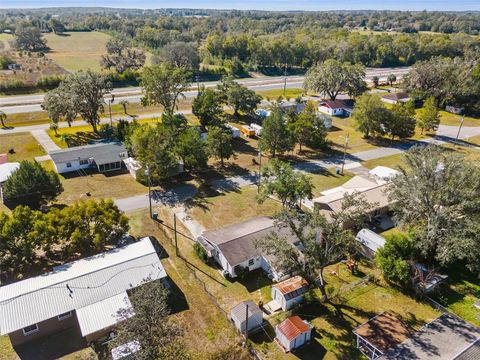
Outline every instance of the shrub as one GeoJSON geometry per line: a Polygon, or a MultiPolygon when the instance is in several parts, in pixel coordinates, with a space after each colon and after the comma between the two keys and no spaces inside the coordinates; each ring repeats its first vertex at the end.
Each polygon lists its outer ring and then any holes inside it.
{"type": "Polygon", "coordinates": [[[377,251],[376,256],[376,262],[382,273],[385,280],[405,287],[409,282],[410,274],[410,265],[408,261],[413,258],[415,253],[414,242],[410,234],[394,234],[387,238],[384,246],[377,251]]]}
{"type": "Polygon", "coordinates": [[[205,249],[197,242],[193,246],[194,251],[197,257],[202,261],[206,263],[208,259],[208,255],[205,249]]]}

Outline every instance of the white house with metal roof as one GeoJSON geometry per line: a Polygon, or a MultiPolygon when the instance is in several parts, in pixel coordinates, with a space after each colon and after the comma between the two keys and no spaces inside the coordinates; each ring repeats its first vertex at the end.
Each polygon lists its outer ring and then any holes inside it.
{"type": "Polygon", "coordinates": [[[377,250],[384,246],[386,241],[385,238],[372,231],[368,229],[362,229],[357,233],[356,238],[360,245],[360,251],[366,258],[374,259],[376,254],[377,250]]]}
{"type": "Polygon", "coordinates": [[[166,273],[149,238],[144,238],[137,242],[54,268],[52,272],[0,287],[0,335],[9,335],[11,342],[15,346],[70,327],[78,326],[83,337],[88,341],[98,338],[109,332],[110,328],[122,320],[117,316],[119,309],[130,309],[133,317],[134,311],[128,297],[128,291],[150,281],[163,280],[167,277],[166,273]]]}

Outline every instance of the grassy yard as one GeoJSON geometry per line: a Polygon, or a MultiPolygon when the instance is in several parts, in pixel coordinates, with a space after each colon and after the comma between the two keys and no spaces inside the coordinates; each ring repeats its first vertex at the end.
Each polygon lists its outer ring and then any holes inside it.
{"type": "Polygon", "coordinates": [[[261,90],[257,90],[256,93],[261,96],[265,99],[275,100],[279,98],[280,97],[288,99],[300,97],[304,93],[303,89],[297,88],[287,88],[284,97],[284,90],[282,89],[261,90]]]}
{"type": "Polygon", "coordinates": [[[41,156],[47,154],[44,150],[38,143],[34,137],[29,133],[13,133],[9,134],[4,134],[0,135],[0,153],[7,153],[7,158],[9,162],[17,162],[23,160],[28,160],[32,161],[37,156],[41,156]],[[13,148],[15,152],[14,154],[9,154],[8,151],[13,148]]]}
{"type": "Polygon", "coordinates": [[[199,199],[195,202],[196,205],[190,211],[191,216],[202,224],[205,228],[210,229],[218,228],[249,219],[256,216],[269,215],[273,215],[282,208],[280,204],[272,200],[268,200],[262,204],[258,204],[256,200],[257,187],[251,186],[227,193],[220,193],[207,197],[199,199]]]}
{"type": "Polygon", "coordinates": [[[13,35],[4,33],[0,33],[0,50],[9,50],[11,47],[11,42],[15,40],[14,39],[13,35]]]}
{"type": "MultiPolygon", "coordinates": [[[[130,214],[131,234],[135,236],[155,236],[159,242],[169,255],[161,260],[173,285],[174,295],[179,297],[179,303],[184,302],[184,297],[187,303],[180,312],[172,316],[178,321],[185,332],[184,339],[187,347],[194,359],[207,360],[217,351],[233,348],[237,351],[233,358],[243,360],[249,358],[238,348],[240,338],[229,322],[220,311],[213,305],[212,301],[181,260],[174,255],[175,251],[168,235],[149,219],[147,211],[141,211],[130,214]]],[[[186,239],[180,236],[179,240],[182,251],[186,239]]],[[[186,244],[190,250],[192,244],[186,244]]]]}
{"type": "Polygon", "coordinates": [[[362,165],[370,169],[372,169],[378,166],[384,166],[396,169],[399,166],[405,166],[404,157],[405,155],[402,153],[398,154],[397,154],[384,157],[363,162],[362,165]]]}
{"type": "Polygon", "coordinates": [[[337,175],[334,168],[330,170],[326,170],[322,173],[308,174],[311,178],[314,186],[314,196],[319,196],[322,191],[342,185],[353,177],[353,175],[347,172],[344,172],[344,175],[337,175]]]}
{"type": "Polygon", "coordinates": [[[480,326],[480,311],[473,306],[475,302],[480,299],[480,279],[473,274],[466,272],[464,268],[458,266],[451,269],[446,273],[449,275],[448,283],[443,286],[439,294],[434,295],[435,300],[444,306],[449,310],[477,326],[480,326]]]}
{"type": "Polygon", "coordinates": [[[111,36],[98,32],[72,32],[61,35],[57,35],[53,33],[47,34],[43,37],[47,40],[47,44],[51,50],[46,55],[55,61],[64,68],[69,71],[77,71],[90,69],[94,71],[101,71],[100,64],[101,57],[106,51],[105,46],[111,36]]]}
{"type": "MultiPolygon", "coordinates": [[[[272,317],[269,321],[272,326],[268,331],[253,338],[254,346],[268,359],[364,359],[355,348],[352,332],[354,328],[379,313],[385,311],[390,311],[395,313],[407,323],[416,329],[437,317],[439,313],[428,305],[385,285],[362,281],[360,277],[350,274],[344,264],[330,266],[327,271],[328,292],[332,295],[338,295],[331,297],[341,310],[343,314],[341,317],[335,313],[333,307],[316,303],[295,309],[291,312],[281,313],[272,317]],[[291,354],[285,355],[271,339],[274,337],[273,327],[291,314],[297,314],[303,319],[310,321],[317,331],[311,344],[291,354]],[[331,274],[332,270],[338,271],[338,276],[331,274]]],[[[365,265],[359,265],[360,276],[375,273],[372,269],[365,265]]],[[[315,290],[316,296],[320,294],[315,290]]]]}
{"type": "MultiPolygon", "coordinates": [[[[440,121],[442,125],[456,126],[460,126],[462,116],[460,115],[453,114],[445,111],[440,111],[440,121]]],[[[463,126],[472,127],[476,126],[480,126],[480,119],[471,117],[465,116],[463,126]]]]}
{"type": "Polygon", "coordinates": [[[6,334],[5,336],[0,336],[0,359],[3,360],[17,360],[18,358],[15,351],[14,350],[11,345],[11,343],[9,338],[6,334]]]}
{"type": "Polygon", "coordinates": [[[57,202],[64,204],[70,204],[80,199],[92,198],[96,199],[107,198],[123,198],[136,195],[145,194],[148,192],[148,188],[139,183],[128,173],[112,173],[108,174],[94,173],[86,176],[60,175],[61,181],[65,191],[59,196],[57,202]],[[85,195],[89,192],[90,196],[85,195]]]}

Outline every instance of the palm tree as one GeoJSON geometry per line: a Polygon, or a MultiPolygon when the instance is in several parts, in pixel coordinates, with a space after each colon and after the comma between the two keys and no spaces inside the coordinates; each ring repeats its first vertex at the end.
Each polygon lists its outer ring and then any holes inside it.
{"type": "Polygon", "coordinates": [[[118,103],[122,105],[124,110],[124,114],[127,115],[127,105],[130,103],[126,100],[123,100],[118,103]]]}
{"type": "Polygon", "coordinates": [[[2,125],[2,127],[6,128],[5,121],[7,119],[7,115],[2,111],[0,111],[0,121],[2,125]]]}

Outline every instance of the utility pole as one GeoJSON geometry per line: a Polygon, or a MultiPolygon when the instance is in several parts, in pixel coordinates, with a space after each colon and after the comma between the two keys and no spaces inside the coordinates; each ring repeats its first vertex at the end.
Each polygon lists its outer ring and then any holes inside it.
{"type": "Polygon", "coordinates": [[[262,152],[259,150],[258,154],[259,158],[259,170],[257,182],[257,192],[259,192],[259,190],[261,182],[261,168],[262,162],[261,164],[262,158],[262,152]]]}
{"type": "Polygon", "coordinates": [[[111,106],[115,98],[115,95],[111,93],[111,97],[108,101],[109,105],[110,124],[112,126],[113,126],[112,113],[111,106]]]}
{"type": "Polygon", "coordinates": [[[197,86],[197,93],[201,92],[200,91],[200,81],[199,83],[200,77],[198,73],[197,73],[196,77],[194,78],[196,78],[197,86]]]}
{"type": "Polygon", "coordinates": [[[246,304],[246,317],[245,338],[247,342],[248,339],[248,312],[249,306],[247,302],[246,304]]]}
{"type": "Polygon", "coordinates": [[[152,218],[152,208],[151,191],[151,180],[149,167],[150,166],[146,165],[145,174],[147,176],[148,182],[148,190],[149,206],[149,210],[150,218],[152,218]]]}
{"type": "Polygon", "coordinates": [[[458,139],[464,122],[464,115],[462,115],[461,123],[460,123],[458,131],[456,137],[455,141],[456,143],[456,147],[458,143],[458,139]]]}
{"type": "Polygon", "coordinates": [[[178,258],[179,254],[178,248],[177,235],[177,222],[176,213],[174,213],[174,235],[175,247],[176,255],[178,258]]]}
{"type": "Polygon", "coordinates": [[[345,164],[346,158],[346,153],[348,145],[349,139],[349,134],[348,132],[345,138],[344,150],[343,155],[343,159],[342,164],[341,173],[343,176],[345,164]]]}
{"type": "Polygon", "coordinates": [[[284,98],[286,97],[286,93],[287,81],[287,63],[285,63],[284,78],[284,93],[283,91],[284,98]]]}

